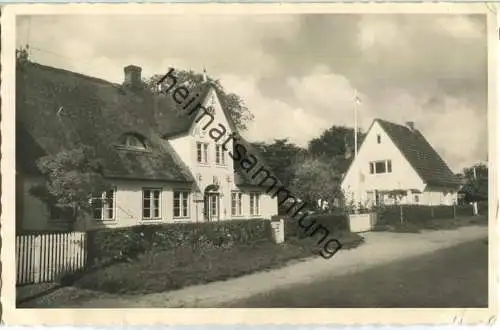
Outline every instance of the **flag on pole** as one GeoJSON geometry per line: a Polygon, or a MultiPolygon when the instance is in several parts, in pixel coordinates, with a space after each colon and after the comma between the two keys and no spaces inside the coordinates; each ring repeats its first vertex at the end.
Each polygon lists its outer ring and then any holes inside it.
{"type": "Polygon", "coordinates": [[[361,104],[361,100],[358,94],[357,90],[355,90],[355,96],[354,100],[357,105],[360,105],[361,104]]]}

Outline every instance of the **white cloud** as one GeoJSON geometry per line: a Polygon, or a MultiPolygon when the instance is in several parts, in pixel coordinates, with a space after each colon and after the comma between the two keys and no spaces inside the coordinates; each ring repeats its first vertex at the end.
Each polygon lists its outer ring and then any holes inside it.
{"type": "Polygon", "coordinates": [[[401,123],[412,119],[454,169],[484,157],[486,148],[480,141],[486,137],[486,111],[481,104],[482,77],[486,75],[486,52],[480,46],[484,36],[483,27],[477,21],[464,16],[406,15],[367,15],[337,18],[325,16],[304,19],[299,15],[253,15],[233,16],[221,14],[214,16],[173,15],[169,16],[40,16],[20,20],[18,24],[18,46],[27,42],[41,50],[33,49],[32,58],[40,63],[68,69],[115,82],[123,81],[123,67],[130,64],[141,65],[145,77],[166,71],[171,66],[201,71],[204,65],[211,76],[221,79],[226,89],[241,95],[255,116],[247,135],[252,140],[269,140],[286,137],[303,146],[312,138],[333,125],[353,125],[353,104],[354,88],[360,89],[362,102],[359,111],[360,125],[366,130],[374,118],[378,117],[401,123]],[[264,87],[260,85],[264,78],[277,83],[264,87]],[[438,104],[429,105],[428,99],[438,99],[438,104]]]}

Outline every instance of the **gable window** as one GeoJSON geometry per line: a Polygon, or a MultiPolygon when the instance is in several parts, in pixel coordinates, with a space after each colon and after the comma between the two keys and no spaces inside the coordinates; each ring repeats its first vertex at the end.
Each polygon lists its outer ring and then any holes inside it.
{"type": "Polygon", "coordinates": [[[241,216],[242,214],[242,196],[241,192],[232,192],[231,195],[231,212],[232,216],[241,216]]]}
{"type": "Polygon", "coordinates": [[[203,164],[208,164],[208,143],[197,142],[197,159],[198,163],[203,164]]]}
{"type": "Polygon", "coordinates": [[[93,214],[93,218],[97,220],[114,220],[115,212],[116,193],[115,189],[111,189],[104,192],[99,196],[95,196],[92,198],[93,214]]]}
{"type": "Polygon", "coordinates": [[[189,216],[189,192],[185,191],[175,191],[174,193],[173,208],[174,214],[174,218],[184,218],[189,216]]]}
{"type": "Polygon", "coordinates": [[[142,215],[143,219],[149,220],[154,219],[160,219],[160,201],[161,189],[153,188],[144,188],[143,191],[143,210],[142,215]]]}
{"type": "Polygon", "coordinates": [[[379,162],[375,162],[375,173],[385,173],[386,171],[386,162],[384,161],[377,161],[379,162]]]}
{"type": "Polygon", "coordinates": [[[121,137],[121,138],[119,142],[120,146],[128,149],[145,150],[146,150],[146,148],[145,139],[135,134],[126,134],[121,137]]]}
{"type": "Polygon", "coordinates": [[[369,164],[370,170],[370,174],[392,173],[392,164],[391,160],[382,160],[384,161],[380,161],[370,162],[369,164]]]}
{"type": "Polygon", "coordinates": [[[260,214],[260,205],[259,207],[260,201],[259,202],[260,197],[260,194],[258,193],[250,193],[250,215],[254,216],[260,214]]]}
{"type": "Polygon", "coordinates": [[[381,137],[379,133],[377,136],[377,143],[380,144],[381,142],[381,137]]]}
{"type": "Polygon", "coordinates": [[[219,165],[226,165],[225,158],[225,153],[224,149],[222,145],[216,145],[215,149],[216,151],[216,164],[219,165]]]}

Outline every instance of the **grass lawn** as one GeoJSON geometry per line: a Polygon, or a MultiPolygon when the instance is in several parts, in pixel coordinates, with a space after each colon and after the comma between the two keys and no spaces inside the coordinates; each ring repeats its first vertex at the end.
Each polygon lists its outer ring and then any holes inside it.
{"type": "MultiPolygon", "coordinates": [[[[123,262],[90,272],[72,281],[68,287],[62,289],[56,298],[39,299],[23,304],[19,307],[62,307],[66,302],[77,299],[94,298],[99,295],[106,294],[122,294],[131,295],[163,292],[193,285],[228,279],[263,270],[281,267],[293,260],[297,260],[318,255],[319,247],[314,239],[300,239],[293,238],[280,245],[268,241],[256,242],[252,245],[234,245],[224,248],[216,248],[208,250],[196,251],[188,248],[166,251],[150,251],[129,262],[123,262]]],[[[354,248],[363,243],[363,239],[359,235],[350,233],[336,234],[336,238],[348,248],[354,248]]]]}
{"type": "Polygon", "coordinates": [[[477,225],[482,226],[488,226],[488,215],[479,215],[477,216],[461,216],[456,218],[444,219],[423,219],[419,221],[406,222],[402,223],[384,224],[376,225],[375,231],[406,232],[409,233],[417,233],[423,230],[448,230],[455,229],[460,227],[477,225]]]}
{"type": "Polygon", "coordinates": [[[430,254],[375,267],[365,271],[274,291],[264,295],[259,295],[223,306],[213,307],[262,308],[377,308],[447,308],[462,308],[470,307],[483,308],[488,306],[488,246],[486,239],[478,241],[466,243],[430,254]]]}

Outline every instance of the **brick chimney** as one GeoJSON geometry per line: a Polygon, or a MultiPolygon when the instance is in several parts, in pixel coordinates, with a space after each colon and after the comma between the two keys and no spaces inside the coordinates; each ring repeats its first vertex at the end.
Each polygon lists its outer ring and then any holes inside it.
{"type": "Polygon", "coordinates": [[[129,65],[124,68],[124,85],[137,89],[142,87],[141,71],[142,71],[141,67],[140,67],[133,65],[129,65]]]}
{"type": "Polygon", "coordinates": [[[413,121],[408,121],[410,122],[406,122],[406,126],[411,130],[409,131],[414,131],[415,129],[415,125],[413,121]]]}

